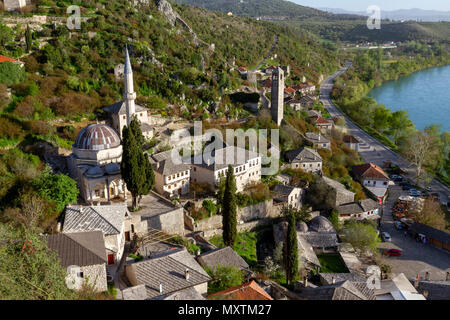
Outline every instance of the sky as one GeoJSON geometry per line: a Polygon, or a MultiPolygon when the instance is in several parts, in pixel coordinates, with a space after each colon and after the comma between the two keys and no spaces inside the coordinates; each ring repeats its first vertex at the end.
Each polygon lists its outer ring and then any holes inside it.
{"type": "Polygon", "coordinates": [[[380,6],[381,10],[388,11],[402,9],[420,8],[421,9],[431,10],[450,11],[450,0],[374,0],[342,0],[338,1],[334,0],[289,0],[291,1],[306,6],[317,8],[323,7],[344,9],[351,11],[365,11],[369,6],[374,5],[380,6]]]}

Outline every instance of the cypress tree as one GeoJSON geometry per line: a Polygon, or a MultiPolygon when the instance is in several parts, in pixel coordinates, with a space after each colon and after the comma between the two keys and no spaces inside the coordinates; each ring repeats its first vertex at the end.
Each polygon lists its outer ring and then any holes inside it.
{"type": "Polygon", "coordinates": [[[27,25],[26,34],[25,32],[26,46],[26,51],[28,54],[31,50],[32,46],[32,36],[31,31],[29,27],[29,25],[27,25]]]}
{"type": "Polygon", "coordinates": [[[141,126],[140,128],[141,124],[140,122],[134,114],[133,119],[130,124],[130,127],[139,146],[142,148],[145,142],[145,139],[142,133],[141,126]]]}
{"type": "Polygon", "coordinates": [[[232,165],[229,165],[228,168],[223,196],[221,203],[222,203],[222,211],[223,233],[223,238],[225,245],[233,247],[236,238],[237,232],[237,217],[236,184],[232,165]]]}
{"type": "Polygon", "coordinates": [[[298,275],[298,248],[296,227],[296,223],[295,210],[291,207],[283,207],[283,213],[286,217],[288,222],[288,227],[285,244],[284,253],[284,264],[286,275],[286,281],[288,285],[295,281],[298,275]]]}
{"type": "MultiPolygon", "coordinates": [[[[127,125],[123,129],[123,150],[121,168],[122,177],[126,184],[127,188],[132,193],[133,209],[136,210],[138,206],[138,200],[144,195],[148,194],[154,185],[154,178],[155,180],[153,169],[148,158],[144,153],[135,136],[132,128],[137,126],[133,122],[138,120],[133,119],[130,125],[130,129],[127,125]]],[[[138,126],[139,132],[141,128],[138,126]]]]}

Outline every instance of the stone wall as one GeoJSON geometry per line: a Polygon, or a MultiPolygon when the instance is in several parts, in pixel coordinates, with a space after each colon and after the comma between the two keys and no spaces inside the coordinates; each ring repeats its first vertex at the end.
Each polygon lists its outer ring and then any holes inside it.
{"type": "Polygon", "coordinates": [[[185,231],[184,224],[184,211],[182,207],[180,207],[169,212],[144,219],[147,223],[147,227],[153,228],[154,229],[161,230],[166,233],[171,234],[175,234],[183,236],[185,231]]]}
{"type": "MultiPolygon", "coordinates": [[[[107,291],[106,265],[107,264],[99,264],[101,265],[84,266],[80,268],[83,273],[83,278],[89,285],[94,287],[97,292],[102,292],[107,291]]],[[[82,288],[77,288],[80,289],[82,288]]]]}
{"type": "Polygon", "coordinates": [[[274,218],[280,216],[280,207],[273,204],[273,200],[272,199],[253,205],[241,208],[238,208],[237,213],[238,221],[248,222],[260,219],[270,218],[274,218]]]}

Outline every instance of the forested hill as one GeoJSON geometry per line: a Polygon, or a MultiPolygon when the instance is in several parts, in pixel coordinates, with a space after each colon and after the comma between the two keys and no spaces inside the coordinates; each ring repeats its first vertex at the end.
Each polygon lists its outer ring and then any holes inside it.
{"type": "Polygon", "coordinates": [[[333,19],[347,17],[358,17],[355,15],[338,15],[308,7],[299,5],[290,1],[280,0],[247,0],[243,1],[239,0],[172,0],[178,3],[191,5],[211,10],[221,11],[227,13],[232,11],[233,15],[256,17],[283,17],[293,19],[301,19],[323,17],[321,18],[333,19]]]}
{"type": "MultiPolygon", "coordinates": [[[[64,147],[70,147],[79,129],[86,124],[79,121],[85,118],[91,120],[102,118],[102,108],[122,99],[123,80],[115,77],[115,67],[124,62],[123,48],[128,44],[133,68],[138,103],[163,116],[179,116],[189,120],[201,120],[210,104],[219,102],[218,116],[234,116],[241,111],[220,103],[223,93],[238,90],[244,83],[236,69],[240,66],[253,68],[263,59],[272,46],[277,35],[279,39],[274,52],[279,58],[269,63],[290,64],[293,76],[300,78],[303,74],[311,81],[317,81],[321,74],[326,75],[336,70],[338,65],[336,53],[314,41],[279,25],[243,17],[230,17],[225,14],[182,5],[175,5],[173,10],[162,10],[152,1],[135,8],[132,1],[124,0],[94,2],[81,0],[83,15],[90,20],[81,24],[81,30],[68,30],[66,25],[43,24],[31,30],[30,52],[26,53],[26,44],[17,45],[26,35],[26,25],[19,23],[14,27],[8,27],[0,14],[0,54],[22,60],[25,64],[26,75],[23,69],[13,70],[14,66],[3,65],[0,69],[0,146],[14,146],[32,135],[64,147]],[[179,21],[175,23],[166,15],[174,11],[193,29],[190,30],[179,21]],[[11,89],[12,97],[7,94],[11,89]]],[[[36,13],[44,13],[50,16],[65,15],[64,1],[57,1],[48,6],[36,8],[36,13]]],[[[9,14],[2,17],[9,19],[21,18],[21,14],[9,14]]]]}

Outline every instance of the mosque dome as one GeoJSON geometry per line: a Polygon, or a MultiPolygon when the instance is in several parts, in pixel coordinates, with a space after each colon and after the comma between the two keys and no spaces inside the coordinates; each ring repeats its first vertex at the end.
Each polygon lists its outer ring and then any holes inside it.
{"type": "Polygon", "coordinates": [[[306,223],[302,221],[303,222],[298,223],[297,226],[297,230],[300,232],[308,232],[308,227],[306,223]]]}
{"type": "Polygon", "coordinates": [[[322,216],[315,216],[310,222],[310,230],[318,232],[335,232],[335,230],[331,222],[326,218],[322,216]]]}
{"type": "Polygon", "coordinates": [[[121,145],[120,138],[114,129],[104,124],[91,124],[80,131],[77,137],[73,146],[78,149],[87,150],[93,150],[98,151],[108,149],[115,148],[121,145]]]}

